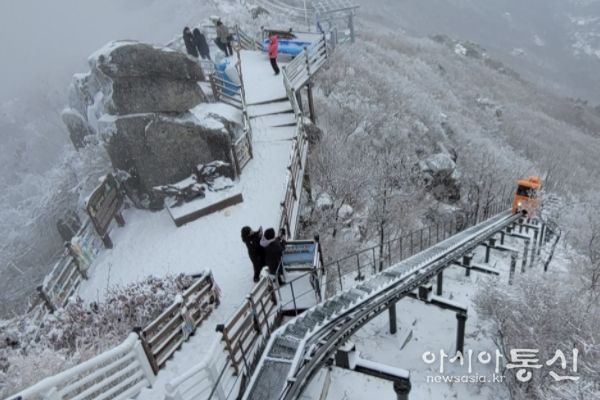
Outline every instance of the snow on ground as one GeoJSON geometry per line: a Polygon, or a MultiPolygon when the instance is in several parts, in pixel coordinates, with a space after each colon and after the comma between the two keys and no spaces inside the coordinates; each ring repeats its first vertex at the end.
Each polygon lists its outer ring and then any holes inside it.
{"type": "MultiPolygon", "coordinates": [[[[242,50],[241,57],[242,72],[246,94],[246,104],[252,104],[261,103],[272,100],[286,98],[286,92],[284,87],[282,74],[275,76],[266,53],[242,50]]],[[[278,60],[280,68],[285,64],[278,60]]]]}
{"type": "Polygon", "coordinates": [[[227,104],[221,103],[202,103],[190,110],[191,113],[199,120],[203,120],[212,114],[216,114],[223,117],[229,121],[236,123],[240,123],[238,122],[241,121],[242,115],[240,110],[234,107],[227,104]]]}
{"type": "MultiPolygon", "coordinates": [[[[478,318],[472,300],[481,279],[499,279],[507,282],[511,253],[492,250],[491,267],[500,271],[500,277],[492,277],[474,271],[466,278],[464,268],[452,266],[444,271],[443,297],[453,302],[468,306],[468,317],[466,326],[465,351],[473,350],[473,373],[468,373],[467,364],[462,366],[457,362],[450,364],[446,358],[443,374],[439,374],[441,349],[447,354],[454,354],[457,324],[456,314],[413,299],[402,299],[397,305],[398,332],[394,335],[389,334],[388,312],[383,313],[369,323],[351,338],[362,358],[411,371],[411,398],[423,400],[458,399],[509,399],[509,394],[502,383],[441,383],[427,382],[428,376],[434,377],[438,375],[447,376],[479,375],[490,378],[494,375],[496,346],[487,330],[486,323],[478,318]],[[477,356],[482,350],[492,354],[492,361],[485,365],[477,361],[477,356]],[[423,361],[423,354],[428,351],[437,356],[434,363],[428,364],[423,361]]],[[[331,373],[331,383],[327,400],[347,400],[373,398],[395,398],[391,382],[334,367],[331,373]]],[[[522,255],[523,241],[507,237],[505,244],[519,249],[522,255]]],[[[483,263],[484,249],[479,247],[474,262],[483,263]]],[[[521,272],[521,260],[519,257],[515,279],[523,279],[521,272]]],[[[541,273],[542,266],[538,264],[536,272],[528,269],[527,273],[541,273]]],[[[552,263],[552,272],[561,261],[552,263]]],[[[322,384],[316,383],[310,386],[317,386],[322,384]]],[[[312,387],[313,392],[318,388],[312,387]]]]}
{"type": "MultiPolygon", "coordinates": [[[[199,363],[221,336],[215,332],[216,324],[224,322],[239,306],[254,285],[252,280],[253,272],[245,247],[240,238],[241,227],[248,225],[254,228],[276,227],[280,217],[280,203],[285,193],[286,175],[292,147],[291,128],[271,129],[267,124],[253,124],[253,158],[244,169],[239,183],[244,199],[242,203],[207,216],[178,228],[174,224],[167,211],[152,212],[135,209],[126,210],[123,215],[127,223],[125,227],[113,229],[111,235],[114,245],[113,249],[102,252],[91,269],[89,280],[83,282],[78,294],[87,301],[102,300],[107,287],[136,281],[147,275],[162,276],[172,273],[197,273],[210,268],[222,293],[221,304],[199,328],[191,340],[178,351],[159,374],[153,390],[144,390],[143,399],[163,399],[164,384],[199,363]]],[[[250,52],[243,52],[243,70],[247,96],[255,101],[264,101],[285,96],[281,76],[275,77],[264,55],[250,52]]],[[[207,110],[195,109],[196,113],[203,115],[207,110]]],[[[210,111],[218,111],[218,107],[212,107],[210,111]]]]}

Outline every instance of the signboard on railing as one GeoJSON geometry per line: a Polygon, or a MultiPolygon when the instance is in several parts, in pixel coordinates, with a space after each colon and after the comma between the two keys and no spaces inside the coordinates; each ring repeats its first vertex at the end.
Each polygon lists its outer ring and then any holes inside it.
{"type": "Polygon", "coordinates": [[[119,226],[123,226],[125,222],[119,210],[123,202],[123,198],[118,183],[112,174],[108,174],[102,179],[101,183],[92,193],[86,202],[86,209],[97,233],[103,240],[105,247],[112,248],[112,243],[108,235],[108,229],[113,218],[116,220],[119,226]]]}
{"type": "Polygon", "coordinates": [[[234,150],[237,164],[238,174],[252,158],[252,152],[251,143],[247,133],[246,133],[236,141],[234,145],[234,150]]]}

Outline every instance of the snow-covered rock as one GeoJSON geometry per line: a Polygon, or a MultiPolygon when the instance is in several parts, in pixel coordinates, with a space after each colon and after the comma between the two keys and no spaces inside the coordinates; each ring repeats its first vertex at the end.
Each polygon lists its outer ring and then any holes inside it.
{"type": "Polygon", "coordinates": [[[178,181],[190,175],[197,164],[224,161],[233,165],[231,158],[231,144],[240,129],[241,113],[229,106],[206,104],[206,98],[198,82],[205,78],[197,61],[182,52],[171,49],[133,41],[114,41],[98,50],[89,58],[90,72],[75,75],[70,88],[69,100],[70,106],[63,114],[63,119],[69,130],[75,147],[80,148],[86,145],[85,137],[92,134],[98,134],[106,148],[114,169],[125,172],[128,177],[123,183],[129,195],[138,207],[162,208],[162,201],[155,194],[151,188],[178,181]]]}
{"type": "Polygon", "coordinates": [[[236,129],[235,125],[223,118],[211,114],[200,121],[189,113],[185,119],[161,114],[146,113],[105,119],[99,122],[107,150],[113,165],[117,169],[126,171],[132,176],[124,183],[129,195],[139,207],[162,208],[162,200],[154,195],[153,187],[178,181],[188,176],[199,163],[208,163],[218,160],[231,162],[230,157],[231,144],[236,129]],[[143,204],[143,199],[150,200],[149,204],[143,204]]]}
{"type": "Polygon", "coordinates": [[[155,194],[152,188],[181,180],[188,176],[199,163],[208,163],[219,160],[230,162],[230,151],[233,138],[237,129],[236,125],[226,119],[213,114],[207,115],[199,121],[192,113],[177,117],[152,113],[123,116],[105,116],[99,123],[101,133],[114,168],[128,172],[131,177],[124,183],[129,195],[139,207],[162,208],[162,202],[155,194]],[[145,205],[142,199],[147,199],[150,203],[145,205]]]}
{"type": "Polygon", "coordinates": [[[427,158],[419,163],[420,168],[422,172],[431,174],[432,175],[443,175],[450,176],[456,168],[456,164],[448,154],[442,153],[439,153],[432,155],[427,158]]]}
{"type": "Polygon", "coordinates": [[[105,108],[108,113],[121,115],[144,112],[185,112],[199,103],[205,102],[206,98],[197,83],[205,79],[202,70],[197,62],[183,53],[164,47],[158,47],[143,43],[128,41],[111,42],[88,58],[92,75],[100,76],[99,80],[109,81],[100,87],[104,95],[105,108]]]}
{"type": "Polygon", "coordinates": [[[84,116],[80,114],[80,112],[72,108],[65,108],[61,115],[62,119],[68,130],[71,141],[77,149],[84,147],[85,143],[85,137],[94,133],[84,116]]]}
{"type": "Polygon", "coordinates": [[[97,69],[111,78],[142,78],[150,76],[154,76],[176,80],[203,81],[204,77],[197,61],[183,53],[178,52],[171,49],[133,41],[116,41],[107,45],[95,53],[88,59],[91,69],[97,69]]]}
{"type": "Polygon", "coordinates": [[[303,117],[303,125],[306,133],[308,137],[309,142],[311,145],[315,145],[322,139],[323,135],[323,131],[307,117],[303,117]]]}
{"type": "Polygon", "coordinates": [[[333,201],[330,195],[326,193],[321,193],[318,197],[315,203],[316,208],[321,211],[329,209],[333,207],[333,201]]]}
{"type": "Polygon", "coordinates": [[[349,205],[347,204],[343,204],[338,211],[338,217],[342,220],[346,220],[350,218],[351,218],[354,213],[354,209],[349,205]]]}
{"type": "Polygon", "coordinates": [[[433,196],[438,200],[442,201],[455,202],[460,199],[460,185],[459,181],[460,175],[456,168],[455,158],[447,152],[443,152],[434,154],[419,162],[418,167],[421,173],[421,177],[433,196]]]}
{"type": "Polygon", "coordinates": [[[96,122],[104,114],[123,115],[154,112],[175,113],[184,113],[200,103],[206,102],[206,97],[197,83],[205,78],[198,63],[184,53],[164,47],[158,47],[143,43],[130,41],[116,41],[108,44],[89,57],[90,72],[83,74],[75,74],[69,89],[69,108],[77,110],[92,129],[96,130],[96,122]]]}

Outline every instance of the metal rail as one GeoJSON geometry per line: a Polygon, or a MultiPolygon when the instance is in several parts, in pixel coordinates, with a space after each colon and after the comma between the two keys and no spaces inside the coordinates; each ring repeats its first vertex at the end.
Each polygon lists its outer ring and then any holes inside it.
{"type": "Polygon", "coordinates": [[[295,399],[300,395],[314,374],[347,338],[376,316],[387,310],[388,306],[431,279],[445,268],[452,262],[518,219],[521,215],[513,215],[508,212],[504,212],[445,240],[430,248],[407,259],[348,290],[341,293],[290,321],[275,332],[269,342],[244,394],[244,399],[295,399]]]}

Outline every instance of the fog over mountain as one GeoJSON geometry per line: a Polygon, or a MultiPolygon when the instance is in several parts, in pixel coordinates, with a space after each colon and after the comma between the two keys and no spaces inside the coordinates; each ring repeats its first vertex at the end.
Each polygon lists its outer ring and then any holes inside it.
{"type": "Polygon", "coordinates": [[[360,16],[379,21],[383,25],[421,35],[447,34],[457,39],[475,42],[486,48],[492,57],[500,60],[521,74],[524,78],[563,95],[589,100],[594,104],[600,104],[600,15],[600,0],[536,0],[522,1],[518,0],[492,1],[466,0],[377,0],[373,1],[361,0],[360,16]]]}
{"type": "Polygon", "coordinates": [[[3,55],[0,70],[0,170],[0,224],[3,235],[0,245],[0,314],[8,310],[23,309],[22,295],[31,293],[62,248],[55,226],[56,212],[71,208],[81,191],[76,173],[77,166],[75,154],[60,116],[61,111],[67,104],[67,90],[74,73],[88,71],[87,59],[89,55],[110,41],[120,39],[132,39],[155,43],[165,43],[181,32],[183,25],[200,22],[209,15],[206,2],[199,3],[193,0],[106,0],[102,1],[80,0],[22,0],[16,1],[2,0],[0,5],[0,51],[3,55]],[[16,309],[8,300],[17,302],[16,309]]]}

